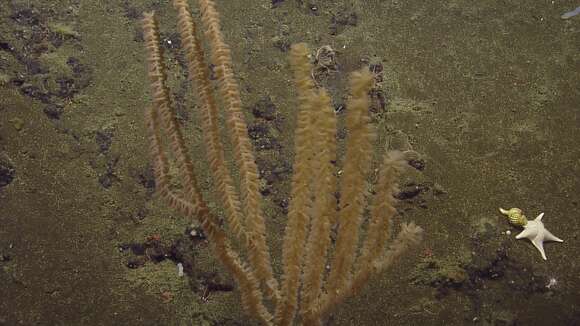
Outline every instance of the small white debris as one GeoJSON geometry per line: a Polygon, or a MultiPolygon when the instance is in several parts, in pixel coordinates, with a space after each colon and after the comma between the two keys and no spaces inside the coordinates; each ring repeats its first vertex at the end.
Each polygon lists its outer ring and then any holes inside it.
{"type": "Polygon", "coordinates": [[[507,235],[511,235],[511,232],[512,231],[508,230],[504,233],[507,235]]]}
{"type": "Polygon", "coordinates": [[[557,282],[556,278],[552,277],[553,278],[550,278],[546,286],[547,289],[551,289],[557,285],[558,281],[557,282]]]}
{"type": "Polygon", "coordinates": [[[177,265],[178,275],[179,277],[183,277],[184,275],[184,270],[183,265],[182,263],[178,263],[177,265]]]}

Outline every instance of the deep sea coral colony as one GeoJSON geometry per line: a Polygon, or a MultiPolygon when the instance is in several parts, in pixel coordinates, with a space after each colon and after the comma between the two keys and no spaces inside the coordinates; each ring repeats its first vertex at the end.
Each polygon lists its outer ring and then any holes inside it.
{"type": "Polygon", "coordinates": [[[391,265],[411,247],[420,241],[422,229],[412,223],[403,223],[397,235],[389,242],[392,216],[396,213],[394,193],[397,188],[397,178],[405,164],[402,153],[386,153],[383,158],[373,197],[366,191],[372,156],[372,144],[375,133],[370,123],[368,93],[372,86],[373,76],[367,69],[353,73],[350,82],[351,95],[345,120],[349,133],[345,146],[346,152],[339,180],[335,163],[337,154],[336,128],[337,120],[326,90],[317,88],[311,77],[310,52],[304,43],[292,46],[290,60],[298,93],[298,107],[291,195],[283,245],[282,274],[280,283],[274,276],[269,249],[266,244],[266,227],[261,205],[258,174],[252,145],[249,139],[237,84],[234,78],[229,47],[225,43],[221,34],[218,14],[211,0],[198,0],[203,29],[217,81],[216,95],[200,37],[186,1],[174,0],[173,4],[178,13],[178,27],[193,89],[199,102],[206,153],[217,197],[221,202],[225,217],[225,226],[208,207],[197,183],[192,159],[188,153],[166,84],[166,76],[154,13],[145,13],[143,21],[149,77],[153,102],[146,112],[157,192],[170,206],[198,222],[204,231],[216,256],[237,282],[245,311],[266,325],[288,325],[298,322],[307,325],[320,325],[329,312],[346,298],[360,290],[372,275],[391,265]],[[232,145],[232,157],[239,176],[236,183],[226,161],[222,136],[225,132],[232,145]],[[363,224],[363,213],[368,199],[369,222],[363,224]],[[331,242],[331,233],[336,225],[336,240],[331,242]],[[225,126],[220,125],[219,114],[224,114],[225,126]],[[336,199],[335,192],[341,192],[340,203],[336,199]],[[217,103],[223,103],[221,111],[217,103]]]}

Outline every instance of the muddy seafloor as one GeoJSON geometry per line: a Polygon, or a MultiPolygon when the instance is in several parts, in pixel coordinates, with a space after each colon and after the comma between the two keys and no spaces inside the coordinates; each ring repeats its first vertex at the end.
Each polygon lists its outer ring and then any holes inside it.
{"type": "MultiPolygon", "coordinates": [[[[563,20],[560,15],[577,7],[574,1],[316,1],[312,0],[218,1],[224,35],[231,48],[262,183],[269,238],[276,270],[280,272],[281,242],[288,203],[296,93],[287,61],[289,45],[307,41],[313,52],[328,44],[334,51],[333,60],[317,67],[312,76],[330,91],[339,119],[343,114],[350,71],[368,65],[377,77],[372,93],[371,120],[378,129],[377,151],[388,149],[415,150],[418,154],[401,180],[396,226],[402,221],[414,221],[425,229],[425,241],[391,269],[378,275],[362,293],[346,302],[326,321],[327,325],[580,325],[579,205],[580,181],[580,15],[563,20]],[[528,240],[514,240],[519,228],[510,226],[497,208],[519,207],[531,218],[544,211],[546,228],[566,242],[546,244],[546,262],[528,240]]],[[[195,98],[188,84],[172,7],[168,1],[3,0],[0,7],[0,325],[257,325],[242,312],[236,285],[215,259],[202,232],[155,197],[143,113],[150,101],[140,21],[142,11],[157,11],[176,110],[194,158],[205,156],[195,98]],[[177,263],[185,268],[179,277],[177,263]]],[[[195,159],[198,178],[214,211],[221,212],[212,195],[207,163],[195,159]]],[[[341,125],[337,136],[341,140],[349,132],[341,125]]]]}

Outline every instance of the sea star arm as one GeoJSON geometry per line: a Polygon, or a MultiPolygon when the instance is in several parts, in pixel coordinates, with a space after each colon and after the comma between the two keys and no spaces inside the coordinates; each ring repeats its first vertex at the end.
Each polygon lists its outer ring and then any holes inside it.
{"type": "Polygon", "coordinates": [[[543,241],[539,239],[536,237],[535,239],[531,240],[532,244],[539,250],[541,254],[543,259],[546,260],[548,260],[547,259],[543,246],[543,241]]]}
{"type": "Polygon", "coordinates": [[[534,236],[535,234],[533,233],[538,231],[533,228],[528,228],[530,227],[526,228],[520,233],[516,236],[516,239],[529,238],[534,236]]]}
{"type": "Polygon", "coordinates": [[[563,242],[563,240],[555,236],[549,231],[546,229],[544,232],[544,241],[550,241],[563,242]]]}

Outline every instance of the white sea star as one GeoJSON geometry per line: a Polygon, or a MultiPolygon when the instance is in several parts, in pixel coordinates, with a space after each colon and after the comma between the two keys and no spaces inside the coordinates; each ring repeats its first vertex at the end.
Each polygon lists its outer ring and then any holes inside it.
{"type": "Polygon", "coordinates": [[[555,236],[550,232],[546,229],[542,221],[541,222],[544,213],[540,213],[534,220],[529,221],[524,225],[524,229],[521,233],[516,236],[516,239],[520,239],[525,238],[529,239],[532,243],[540,252],[544,260],[547,260],[544,249],[543,244],[544,241],[550,241],[563,242],[563,240],[555,236]]]}

